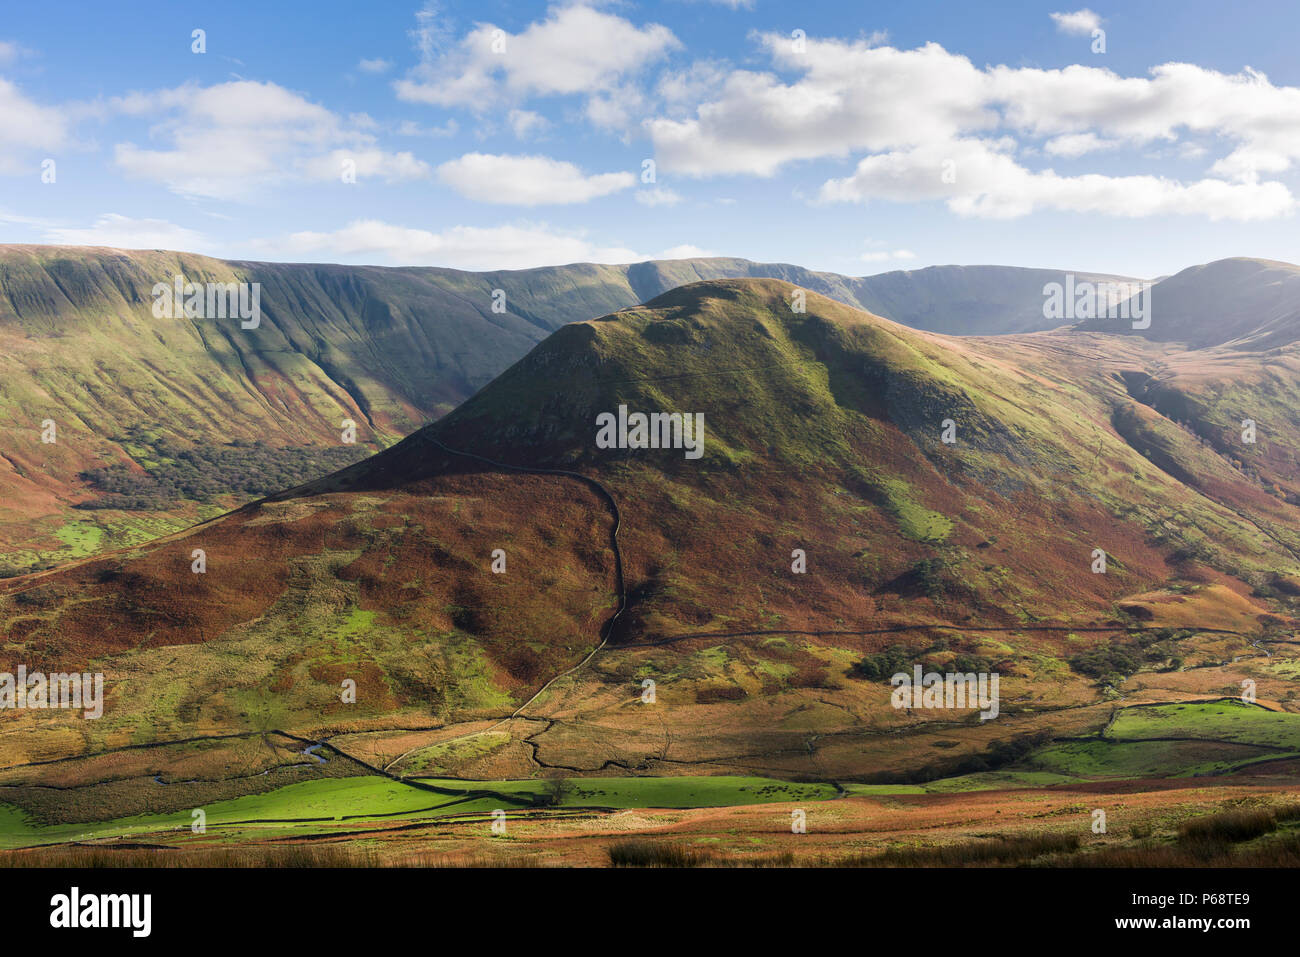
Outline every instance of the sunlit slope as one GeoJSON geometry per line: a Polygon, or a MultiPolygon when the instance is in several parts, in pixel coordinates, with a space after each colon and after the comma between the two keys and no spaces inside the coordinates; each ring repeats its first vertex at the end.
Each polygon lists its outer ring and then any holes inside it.
{"type": "MultiPolygon", "coordinates": [[[[1109,599],[1133,585],[1190,573],[1232,575],[1252,586],[1295,559],[1285,545],[1241,515],[1294,519],[1293,506],[1260,488],[1233,463],[1131,397],[1121,371],[1145,357],[1093,337],[1053,336],[968,340],[927,335],[809,294],[805,313],[791,310],[792,286],[772,281],[738,280],[691,285],[601,320],[567,326],[436,427],[337,477],[338,484],[387,482],[437,464],[425,437],[511,463],[572,467],[606,479],[627,509],[645,509],[647,521],[627,521],[629,537],[653,528],[675,537],[653,547],[689,549],[695,524],[739,522],[734,543],[707,533],[694,535],[704,549],[739,548],[735,568],[789,565],[785,541],[836,562],[862,553],[836,570],[842,584],[893,581],[927,559],[952,578],[944,594],[974,596],[966,612],[996,604],[1003,613],[1041,615],[1054,608],[1106,615],[1109,599]],[[704,457],[692,462],[681,450],[601,450],[595,445],[597,415],[627,409],[705,414],[704,457]],[[792,509],[818,516],[804,543],[775,534],[792,509]],[[1161,434],[1171,454],[1188,460],[1186,470],[1163,469],[1145,433],[1161,434]],[[1091,573],[1094,547],[1115,556],[1108,575],[1091,573]],[[759,538],[770,542],[766,557],[753,550],[759,538]],[[947,419],[953,443],[942,441],[947,419]]],[[[790,615],[806,612],[808,579],[786,575],[772,586],[788,594],[790,615]]]]}
{"type": "MultiPolygon", "coordinates": [[[[532,705],[531,723],[560,708],[624,715],[643,675],[659,675],[667,701],[689,689],[676,746],[737,734],[777,753],[788,747],[771,713],[818,703],[814,728],[850,720],[893,724],[887,685],[855,676],[854,663],[896,645],[939,666],[959,655],[1001,672],[1007,711],[1096,700],[1095,675],[1068,662],[1113,642],[1142,657],[1129,626],[1162,627],[1229,647],[1272,634],[1292,621],[1292,599],[1269,584],[1294,577],[1300,565],[1270,522],[1251,514],[1246,480],[1197,441],[1166,440],[1220,484],[1197,487],[1158,465],[1125,433],[1124,417],[1156,414],[1130,396],[1119,370],[1157,353],[1138,341],[1108,353],[1104,338],[1064,334],[962,341],[918,332],[809,293],[802,313],[791,309],[796,288],[775,280],[726,280],[679,288],[643,306],[561,329],[451,415],[361,464],[163,542],[8,584],[0,608],[7,640],[2,667],[95,668],[109,676],[106,717],[92,724],[49,713],[14,714],[14,724],[37,732],[7,739],[28,758],[123,742],[274,728],[319,733],[465,724],[484,733],[413,768],[459,767],[471,758],[517,774],[530,751],[503,721],[554,678],[578,670],[532,705]],[[596,417],[619,409],[704,414],[704,449],[698,460],[679,449],[598,449],[596,417]],[[616,503],[627,603],[605,653],[587,661],[617,604],[611,503],[616,503]],[[502,467],[569,469],[599,483],[502,467]],[[191,572],[192,549],[206,550],[207,573],[191,572]],[[347,678],[360,689],[355,706],[339,698],[347,678]],[[1097,548],[1109,559],[1105,574],[1093,572],[1097,548]],[[504,552],[505,572],[493,573],[495,550],[504,552]]],[[[635,739],[584,723],[548,734],[566,767],[601,767],[635,739]]],[[[838,767],[892,766],[887,749],[851,750],[846,743],[838,767]]],[[[1159,656],[1200,660],[1195,641],[1159,656]]],[[[369,743],[389,761],[405,752],[369,743]]]]}
{"type": "Polygon", "coordinates": [[[400,268],[224,261],[186,253],[81,247],[0,245],[0,574],[45,567],[164,534],[275,489],[322,474],[390,443],[454,408],[556,328],[644,301],[685,282],[739,276],[774,276],[919,326],[968,333],[1004,332],[1044,326],[1039,303],[1044,271],[989,267],[945,267],[857,279],[793,266],[714,257],[613,266],[587,264],[479,273],[440,268],[400,268]],[[242,328],[237,319],[154,317],[154,289],[180,276],[193,283],[257,283],[262,313],[256,328],[242,328]],[[344,446],[344,421],[356,423],[356,445],[344,446]],[[46,422],[54,424],[58,441],[47,442],[46,422]],[[263,443],[252,455],[235,443],[263,443]]]}

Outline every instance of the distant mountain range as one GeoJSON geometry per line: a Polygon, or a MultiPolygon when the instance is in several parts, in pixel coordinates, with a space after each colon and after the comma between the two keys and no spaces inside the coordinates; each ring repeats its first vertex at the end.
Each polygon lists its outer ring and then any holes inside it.
{"type": "Polygon", "coordinates": [[[1151,289],[1152,321],[1147,329],[1135,330],[1121,322],[1099,318],[1078,324],[1079,330],[1137,334],[1159,342],[1183,342],[1193,349],[1225,344],[1237,349],[1260,351],[1292,343],[1300,337],[1300,266],[1270,260],[1234,258],[1188,268],[1159,282],[1151,289]]]}

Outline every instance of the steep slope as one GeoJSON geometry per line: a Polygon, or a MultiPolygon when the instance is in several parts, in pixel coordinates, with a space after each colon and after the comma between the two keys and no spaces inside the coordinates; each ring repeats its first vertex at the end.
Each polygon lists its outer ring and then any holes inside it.
{"type": "Polygon", "coordinates": [[[1300,341],[1300,267],[1286,263],[1250,258],[1233,258],[1191,267],[1155,284],[1151,290],[1151,322],[1149,328],[1134,331],[1129,324],[1098,318],[1078,325],[1079,330],[1140,335],[1153,341],[1186,343],[1194,349],[1223,345],[1242,350],[1263,351],[1300,341]]]}
{"type": "MultiPolygon", "coordinates": [[[[108,683],[105,717],[88,723],[54,712],[14,713],[0,752],[4,764],[54,759],[132,743],[278,730],[322,740],[400,772],[499,777],[542,771],[727,769],[824,776],[914,772],[1022,735],[1098,730],[1110,713],[1096,680],[1128,662],[1181,681],[1178,662],[1219,665],[1294,623],[1290,583],[1300,570],[1296,544],[1273,523],[1300,528],[1296,506],[1260,493],[1253,479],[1131,395],[1123,373],[1162,360],[1162,347],[1140,340],[1066,333],[962,340],[916,331],[811,294],[805,312],[791,311],[792,286],[775,280],[727,280],[680,287],[643,306],[562,328],[454,412],[370,459],[169,539],[5,584],[0,608],[6,640],[0,668],[99,669],[108,683]],[[875,670],[898,660],[1001,674],[1001,716],[897,712],[875,670]],[[599,447],[598,416],[627,411],[703,414],[704,449],[599,447]],[[640,703],[647,679],[657,685],[657,708],[640,703]],[[191,572],[194,548],[207,554],[205,574],[191,572]],[[1093,571],[1097,547],[1109,556],[1105,574],[1093,571]],[[355,704],[339,695],[345,681],[356,682],[355,704]]],[[[1260,673],[1261,698],[1285,679],[1260,673]]]]}
{"type": "Polygon", "coordinates": [[[950,267],[861,279],[732,259],[704,259],[617,266],[583,264],[519,271],[475,273],[446,269],[227,262],[184,253],[70,247],[0,246],[0,575],[40,567],[147,539],[347,463],[386,445],[455,407],[560,325],[609,313],[700,278],[773,275],[853,304],[882,308],[906,322],[964,332],[1000,332],[1024,327],[1041,302],[1039,271],[980,267],[950,267]],[[261,322],[250,330],[234,319],[156,318],[154,287],[179,275],[194,283],[258,283],[261,291],[261,322]],[[343,444],[344,420],[356,423],[356,444],[343,444]],[[54,423],[56,442],[49,442],[46,422],[54,423]]]}

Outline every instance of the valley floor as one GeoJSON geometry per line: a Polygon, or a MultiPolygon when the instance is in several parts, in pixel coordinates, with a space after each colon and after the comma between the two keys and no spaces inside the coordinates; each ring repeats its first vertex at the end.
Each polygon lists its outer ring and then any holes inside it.
{"type": "MultiPolygon", "coordinates": [[[[121,783],[138,806],[142,789],[182,809],[93,821],[76,809],[79,791],[98,809],[115,796],[112,781],[52,788],[44,803],[0,806],[0,862],[12,866],[263,866],[269,864],[351,866],[937,866],[988,865],[1121,866],[1300,865],[1300,715],[1229,699],[1119,707],[1101,733],[1045,742],[1001,768],[916,783],[790,781],[743,775],[559,777],[482,781],[418,776],[398,778],[346,761],[346,754],[323,744],[290,751],[301,759],[261,773],[297,776],[298,781],[219,800],[196,800],[216,782],[162,777],[121,783]]],[[[227,760],[237,753],[229,741],[219,753],[227,760]]]]}
{"type": "Polygon", "coordinates": [[[213,809],[206,834],[193,835],[187,818],[121,821],[80,828],[26,829],[7,821],[7,842],[61,842],[3,853],[0,863],[11,866],[390,866],[505,867],[638,865],[649,866],[954,866],[971,865],[1136,866],[1299,865],[1300,861],[1300,785],[1280,778],[1144,781],[947,791],[903,786],[848,787],[838,796],[834,787],[737,778],[613,779],[579,782],[557,807],[526,809],[511,802],[536,789],[536,782],[431,783],[497,792],[485,797],[400,795],[388,780],[363,778],[293,801],[296,816],[315,812],[315,819],[275,817],[289,805],[287,793],[213,809]],[[1093,831],[1098,809],[1108,809],[1105,833],[1093,831]],[[802,812],[807,833],[795,833],[790,823],[802,812]],[[494,825],[493,805],[504,805],[504,825],[494,825]],[[697,803],[693,807],[639,806],[697,803]]]}

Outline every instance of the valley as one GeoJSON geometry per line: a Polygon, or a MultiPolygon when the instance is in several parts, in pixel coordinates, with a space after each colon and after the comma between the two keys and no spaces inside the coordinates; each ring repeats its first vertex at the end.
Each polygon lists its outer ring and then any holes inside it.
{"type": "Polygon", "coordinates": [[[615,863],[626,832],[725,863],[892,863],[909,848],[1047,839],[1005,850],[1012,860],[1130,852],[1145,860],[1190,853],[1181,830],[1190,818],[1252,807],[1270,821],[1247,848],[1211,850],[1290,860],[1292,775],[1300,754],[1296,693],[1300,474],[1294,448],[1300,369],[1291,343],[1257,354],[1231,343],[1188,350],[1145,337],[1074,330],[957,338],[909,328],[808,291],[806,313],[792,312],[789,283],[747,278],[694,283],[594,320],[565,324],[448,415],[367,458],[173,535],[0,582],[5,664],[105,673],[105,717],[90,723],[52,712],[11,712],[0,740],[1,838],[9,848],[61,845],[69,855],[136,854],[137,843],[180,848],[175,854],[276,853],[274,845],[327,841],[340,862],[435,860],[446,864],[615,863]],[[900,665],[999,675],[998,713],[895,708],[888,677],[900,665]],[[621,408],[700,413],[710,428],[697,460],[670,448],[623,448],[594,441],[599,416],[621,408]],[[1113,832],[1089,830],[1097,808],[1116,822],[1113,832]],[[1258,442],[1240,441],[1240,418],[1258,422],[1258,442]],[[205,574],[191,572],[194,547],[209,556],[205,574]],[[195,808],[209,816],[205,834],[189,830],[195,808]],[[807,834],[790,830],[793,811],[806,812],[807,834]],[[502,809],[508,840],[490,829],[502,809]]]}
{"type": "Polygon", "coordinates": [[[479,273],[437,268],[394,268],[225,261],[173,251],[0,245],[0,530],[0,575],[8,576],[147,541],[360,460],[452,410],[559,326],[629,307],[688,281],[760,274],[791,279],[852,305],[874,308],[905,322],[938,329],[960,308],[968,331],[997,332],[1050,325],[1039,313],[1039,288],[1052,271],[996,267],[946,267],[860,279],[736,259],[699,259],[606,266],[588,264],[479,273]],[[164,308],[185,299],[172,285],[183,279],[202,289],[258,289],[257,325],[164,308]],[[44,422],[56,425],[57,441],[46,443],[44,422]]]}

